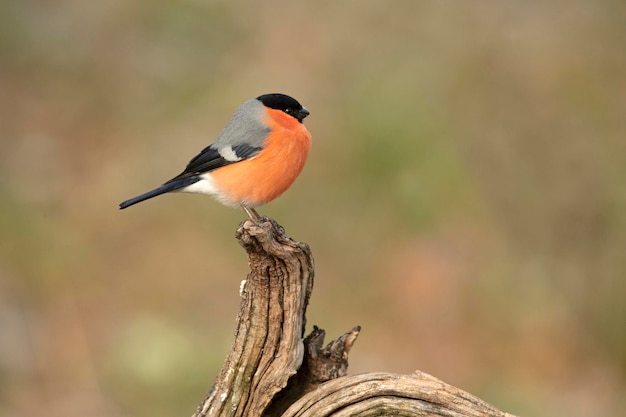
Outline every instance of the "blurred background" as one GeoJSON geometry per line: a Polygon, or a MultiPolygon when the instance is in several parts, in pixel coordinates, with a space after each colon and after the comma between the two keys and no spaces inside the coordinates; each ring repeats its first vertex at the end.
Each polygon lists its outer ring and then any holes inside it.
{"type": "Polygon", "coordinates": [[[244,214],[197,195],[166,195],[120,213],[117,204],[174,176],[216,136],[241,102],[267,92],[290,93],[312,111],[305,122],[315,141],[304,173],[287,193],[259,211],[277,219],[292,237],[311,244],[318,272],[307,321],[327,330],[329,341],[358,324],[364,327],[351,355],[351,372],[422,370],[474,394],[505,411],[524,416],[619,416],[626,406],[626,7],[622,1],[434,2],[361,0],[300,2],[176,1],[39,2],[10,0],[0,3],[0,416],[159,416],[190,415],[211,385],[232,342],[240,281],[247,275],[247,258],[233,236],[244,214]]]}

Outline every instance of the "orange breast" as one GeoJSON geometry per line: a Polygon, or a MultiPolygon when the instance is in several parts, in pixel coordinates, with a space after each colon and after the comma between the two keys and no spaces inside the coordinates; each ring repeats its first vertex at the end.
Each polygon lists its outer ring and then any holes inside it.
{"type": "Polygon", "coordinates": [[[279,110],[268,109],[266,121],[271,130],[270,135],[266,138],[263,149],[255,158],[243,161],[217,169],[211,173],[215,185],[229,202],[233,205],[244,205],[248,207],[255,207],[272,201],[288,189],[302,170],[309,152],[311,143],[311,136],[305,126],[292,117],[279,110]]]}

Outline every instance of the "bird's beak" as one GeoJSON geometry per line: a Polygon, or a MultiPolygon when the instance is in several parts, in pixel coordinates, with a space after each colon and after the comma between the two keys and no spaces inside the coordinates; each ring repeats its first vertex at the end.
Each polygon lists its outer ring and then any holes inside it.
{"type": "Polygon", "coordinates": [[[302,108],[298,113],[298,120],[301,121],[305,118],[310,114],[309,110],[304,107],[302,107],[302,108]]]}

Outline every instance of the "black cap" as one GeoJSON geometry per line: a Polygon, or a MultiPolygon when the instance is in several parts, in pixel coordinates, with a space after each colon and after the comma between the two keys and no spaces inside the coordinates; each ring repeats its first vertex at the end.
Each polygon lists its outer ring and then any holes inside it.
{"type": "Polygon", "coordinates": [[[257,99],[267,107],[282,111],[297,119],[300,122],[311,113],[296,100],[288,95],[277,93],[267,94],[257,97],[257,99]]]}

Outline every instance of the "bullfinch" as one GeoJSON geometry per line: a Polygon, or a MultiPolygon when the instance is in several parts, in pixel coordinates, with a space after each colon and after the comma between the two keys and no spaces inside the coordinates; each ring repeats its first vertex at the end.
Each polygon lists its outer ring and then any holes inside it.
{"type": "Polygon", "coordinates": [[[266,94],[245,102],[237,109],[229,122],[213,143],[205,148],[190,161],[182,173],[155,189],[120,203],[119,208],[123,209],[156,196],[173,191],[193,193],[208,194],[227,206],[242,208],[253,222],[261,218],[255,208],[271,201],[278,197],[290,187],[303,168],[309,152],[311,143],[311,135],[301,121],[310,114],[308,110],[292,97],[282,94],[266,94]]]}

